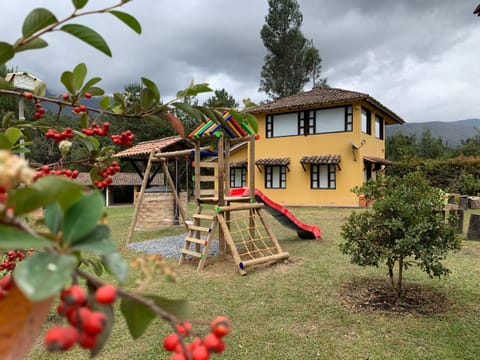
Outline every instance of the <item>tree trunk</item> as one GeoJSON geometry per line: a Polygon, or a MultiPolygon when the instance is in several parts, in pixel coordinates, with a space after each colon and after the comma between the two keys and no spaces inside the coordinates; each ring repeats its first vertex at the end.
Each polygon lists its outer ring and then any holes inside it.
{"type": "Polygon", "coordinates": [[[399,265],[399,269],[397,285],[397,296],[398,298],[401,297],[403,290],[402,284],[403,280],[403,257],[401,256],[398,261],[399,265]]]}
{"type": "Polygon", "coordinates": [[[387,263],[389,275],[390,280],[392,288],[395,289],[394,278],[394,271],[393,273],[394,267],[394,262],[393,260],[389,258],[387,261],[387,263]]]}

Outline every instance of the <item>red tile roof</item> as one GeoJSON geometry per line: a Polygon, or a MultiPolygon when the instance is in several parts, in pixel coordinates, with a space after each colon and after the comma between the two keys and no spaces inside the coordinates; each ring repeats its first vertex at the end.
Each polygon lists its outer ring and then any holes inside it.
{"type": "MultiPolygon", "coordinates": [[[[140,176],[136,173],[121,172],[112,176],[112,184],[109,186],[117,186],[136,185],[140,186],[142,184],[142,180],[140,176]]],[[[74,181],[75,181],[83,185],[92,185],[90,177],[90,174],[86,172],[82,172],[74,181]]],[[[163,174],[157,174],[151,183],[151,185],[164,185],[164,181],[163,174]]]]}
{"type": "Polygon", "coordinates": [[[161,139],[154,140],[141,142],[134,146],[125,150],[118,152],[114,156],[118,158],[148,158],[151,150],[167,152],[165,151],[172,151],[189,149],[193,149],[194,145],[188,140],[182,137],[177,135],[161,139]]]}
{"type": "Polygon", "coordinates": [[[278,99],[271,102],[259,105],[248,109],[248,112],[253,114],[262,113],[282,112],[293,111],[305,108],[312,108],[316,106],[347,104],[352,102],[361,100],[365,101],[386,114],[399,124],[403,124],[405,121],[392,111],[369,95],[364,93],[335,88],[323,87],[319,87],[308,91],[278,99]]]}

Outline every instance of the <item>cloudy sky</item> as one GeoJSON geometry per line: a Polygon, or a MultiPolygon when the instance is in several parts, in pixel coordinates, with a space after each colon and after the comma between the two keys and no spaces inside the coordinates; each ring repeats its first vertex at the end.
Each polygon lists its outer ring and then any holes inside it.
{"type": "MultiPolygon", "coordinates": [[[[304,19],[302,30],[305,36],[313,40],[323,60],[323,77],[327,77],[330,86],[367,93],[391,109],[408,122],[449,121],[480,117],[480,18],[472,14],[479,0],[298,0],[304,19]]],[[[101,76],[104,80],[99,84],[108,92],[121,91],[126,83],[138,83],[142,75],[158,83],[163,100],[170,100],[179,89],[186,87],[191,80],[209,83],[213,89],[225,88],[240,104],[247,96],[257,103],[267,98],[258,89],[265,51],[259,33],[268,12],[267,0],[134,0],[122,8],[142,22],[143,31],[141,35],[136,34],[111,15],[96,15],[76,21],[96,29],[109,44],[114,55],[111,59],[65,33],[47,34],[44,39],[51,45],[47,48],[18,54],[8,65],[17,67],[19,71],[27,71],[47,82],[50,91],[61,93],[60,74],[81,62],[87,63],[90,77],[101,76]]],[[[72,12],[71,0],[0,0],[1,26],[0,41],[14,42],[20,36],[23,19],[34,7],[47,7],[61,20],[72,12]]],[[[116,3],[110,0],[91,0],[88,9],[116,3]]]]}

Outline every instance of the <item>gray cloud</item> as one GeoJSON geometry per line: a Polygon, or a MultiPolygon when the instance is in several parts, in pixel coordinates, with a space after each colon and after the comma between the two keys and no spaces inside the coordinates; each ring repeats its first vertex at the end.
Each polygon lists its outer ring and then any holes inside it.
{"type": "MultiPolygon", "coordinates": [[[[475,79],[480,77],[478,45],[480,41],[480,20],[472,14],[476,4],[469,0],[382,0],[298,0],[304,17],[303,30],[305,36],[313,40],[323,59],[323,75],[328,77],[330,85],[368,93],[409,121],[415,122],[432,120],[449,121],[480,116],[478,92],[475,79]]],[[[113,16],[101,15],[86,18],[80,22],[93,27],[109,42],[114,58],[109,58],[66,34],[49,34],[44,38],[52,45],[46,49],[21,53],[9,64],[35,74],[47,82],[49,89],[61,93],[60,75],[62,71],[73,68],[78,62],[85,62],[89,69],[89,76],[103,76],[102,86],[109,92],[120,91],[127,83],[138,82],[142,75],[156,81],[165,100],[172,98],[177,90],[186,86],[192,79],[198,82],[209,82],[213,88],[224,88],[240,102],[245,96],[257,101],[265,99],[265,94],[257,92],[265,51],[259,33],[268,10],[267,0],[193,0],[186,2],[167,0],[134,0],[125,6],[124,11],[131,13],[142,23],[143,33],[139,36],[124,26],[113,16]]],[[[22,20],[33,7],[47,7],[61,18],[71,13],[71,3],[67,1],[23,0],[21,8],[16,0],[0,0],[2,20],[0,41],[14,42],[20,33],[22,20]]],[[[103,1],[104,5],[115,1],[103,1]]],[[[92,6],[98,2],[90,1],[92,6]]]]}

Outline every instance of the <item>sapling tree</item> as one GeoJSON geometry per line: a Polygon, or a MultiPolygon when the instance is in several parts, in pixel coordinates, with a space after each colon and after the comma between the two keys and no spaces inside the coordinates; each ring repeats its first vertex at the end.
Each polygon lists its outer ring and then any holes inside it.
{"type": "Polygon", "coordinates": [[[362,266],[379,266],[386,265],[391,284],[399,298],[403,294],[403,271],[412,266],[417,266],[431,277],[441,277],[448,274],[449,270],[442,263],[449,251],[460,249],[460,241],[455,234],[455,230],[452,225],[453,219],[445,220],[442,211],[444,207],[444,200],[442,191],[429,185],[420,173],[412,173],[402,177],[382,177],[376,180],[372,180],[359,187],[352,189],[357,194],[366,196],[367,200],[373,200],[372,210],[353,212],[347,219],[342,228],[342,234],[344,241],[341,245],[341,251],[350,256],[352,263],[362,266]]]}
{"type": "MultiPolygon", "coordinates": [[[[3,117],[0,130],[0,258],[0,354],[9,359],[22,359],[39,330],[54,300],[60,297],[57,313],[65,318],[64,325],[48,329],[43,342],[50,351],[65,351],[77,344],[95,356],[101,351],[108,339],[113,323],[113,303],[118,301],[130,333],[136,339],[142,335],[152,320],[158,317],[171,323],[174,332],[164,339],[164,349],[175,352],[174,359],[208,359],[212,353],[222,352],[226,348],[222,338],[230,332],[230,321],[222,315],[210,322],[198,322],[209,325],[207,332],[192,328],[192,323],[185,319],[187,315],[185,303],[146,293],[142,286],[135,293],[120,286],[126,279],[129,266],[112,239],[103,207],[104,200],[100,191],[86,192],[83,186],[71,180],[78,176],[78,166],[89,167],[92,186],[101,189],[109,185],[112,175],[121,170],[113,155],[119,148],[131,145],[135,135],[129,129],[113,134],[109,121],[118,117],[172,126],[179,135],[184,135],[184,125],[175,113],[182,112],[199,121],[204,121],[206,116],[223,122],[222,110],[191,104],[188,100],[200,93],[212,91],[208,85],[191,83],[171,100],[162,102],[157,84],[142,76],[138,97],[127,97],[120,93],[107,96],[99,85],[101,77],[88,77],[87,64],[81,63],[59,75],[65,91],[57,97],[46,96],[44,83],[27,92],[11,87],[11,78],[0,77],[0,96],[22,97],[36,111],[24,119],[17,119],[11,111],[3,117]],[[29,152],[28,129],[42,132],[46,140],[58,147],[58,160],[34,169],[18,153],[29,152]],[[58,105],[55,122],[42,122],[45,101],[58,105]],[[78,127],[66,127],[59,118],[65,109],[70,110],[78,127]],[[26,215],[37,210],[44,212],[38,226],[26,220],[26,215]],[[100,277],[106,271],[112,274],[119,285],[106,284],[100,277]],[[90,108],[83,101],[99,95],[99,108],[90,108]],[[74,142],[86,149],[78,159],[71,151],[74,142]],[[14,327],[7,322],[15,312],[14,327]]],[[[76,22],[91,14],[112,15],[137,33],[141,34],[141,25],[133,16],[118,9],[131,0],[119,0],[111,6],[85,11],[88,0],[72,0],[73,10],[65,19],[58,19],[48,8],[33,9],[23,21],[21,37],[13,44],[0,40],[0,68],[15,57],[17,53],[46,47],[45,34],[60,31],[76,37],[109,56],[111,51],[101,35],[94,30],[76,22]]],[[[134,261],[141,269],[143,279],[150,279],[151,267],[170,279],[171,271],[159,255],[134,261]]],[[[249,114],[237,112],[256,129],[256,119],[249,114]]]]}

